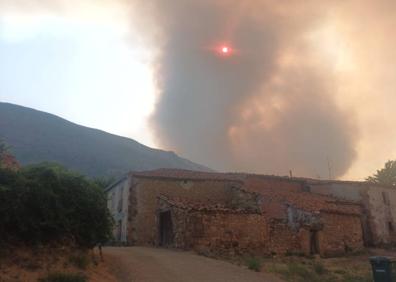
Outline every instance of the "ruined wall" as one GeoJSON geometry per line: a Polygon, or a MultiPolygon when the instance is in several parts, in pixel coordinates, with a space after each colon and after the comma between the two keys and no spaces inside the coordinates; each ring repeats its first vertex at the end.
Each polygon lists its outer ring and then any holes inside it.
{"type": "Polygon", "coordinates": [[[297,231],[292,229],[285,221],[271,219],[269,226],[269,237],[268,248],[271,254],[274,255],[298,254],[302,253],[306,254],[303,247],[304,245],[304,239],[301,234],[300,230],[297,231]]]}
{"type": "Polygon", "coordinates": [[[373,242],[376,245],[396,243],[396,190],[373,185],[368,187],[367,192],[364,198],[363,203],[367,207],[369,214],[368,218],[373,242]]]}
{"type": "Polygon", "coordinates": [[[227,211],[188,211],[173,207],[171,208],[174,231],[174,247],[188,250],[192,249],[200,253],[207,255],[224,256],[228,257],[230,256],[246,254],[259,255],[265,255],[269,253],[268,248],[269,232],[266,220],[262,214],[227,211]]]}
{"type": "Polygon", "coordinates": [[[159,245],[159,212],[170,209],[174,229],[173,246],[177,248],[190,249],[225,256],[248,253],[267,254],[310,254],[312,246],[312,233],[316,234],[320,254],[324,256],[338,255],[362,247],[362,231],[360,218],[354,204],[337,201],[329,197],[307,192],[304,183],[285,179],[248,177],[244,182],[220,179],[183,179],[159,177],[130,176],[127,237],[130,244],[145,245],[159,245]],[[182,204],[183,197],[193,204],[189,206],[175,204],[178,197],[182,204]],[[168,205],[163,205],[158,202],[158,198],[168,198],[168,205]],[[207,205],[206,208],[196,207],[196,203],[207,205]]]}
{"type": "Polygon", "coordinates": [[[172,197],[179,197],[211,203],[216,203],[230,205],[232,199],[236,193],[231,190],[239,184],[231,181],[207,180],[188,180],[166,179],[135,178],[133,187],[136,207],[136,211],[133,225],[138,226],[134,232],[136,237],[133,239],[136,244],[147,245],[158,245],[158,222],[156,221],[157,203],[157,197],[161,195],[172,197]]]}
{"type": "Polygon", "coordinates": [[[268,253],[267,244],[269,237],[268,230],[265,218],[259,214],[233,213],[222,213],[208,212],[206,213],[195,213],[192,221],[190,220],[188,225],[188,229],[197,230],[196,223],[202,224],[202,230],[199,235],[194,237],[194,248],[200,252],[205,251],[223,256],[231,256],[236,254],[240,255],[243,254],[262,255],[268,253]]]}
{"type": "Polygon", "coordinates": [[[321,212],[321,219],[323,223],[323,229],[318,234],[320,256],[327,257],[342,255],[348,252],[359,250],[363,248],[363,236],[361,222],[359,216],[330,213],[325,213],[321,212]]]}

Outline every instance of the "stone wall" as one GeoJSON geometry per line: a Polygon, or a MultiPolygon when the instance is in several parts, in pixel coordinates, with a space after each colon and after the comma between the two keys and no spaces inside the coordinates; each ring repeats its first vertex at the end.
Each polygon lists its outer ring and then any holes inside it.
{"type": "Polygon", "coordinates": [[[368,213],[368,218],[373,244],[376,245],[396,244],[396,189],[387,188],[379,186],[370,185],[367,190],[363,203],[367,207],[368,213]]]}
{"type": "Polygon", "coordinates": [[[209,252],[217,255],[224,256],[240,255],[244,254],[261,255],[268,254],[267,242],[269,238],[268,230],[265,217],[259,214],[242,213],[224,212],[226,213],[208,212],[201,213],[197,212],[192,214],[188,225],[187,230],[194,230],[193,237],[193,241],[194,249],[200,252],[209,252]],[[197,231],[197,223],[202,225],[201,230],[197,231]]]}
{"type": "Polygon", "coordinates": [[[319,237],[319,251],[322,257],[326,257],[342,255],[346,253],[362,249],[363,247],[363,237],[361,223],[359,216],[330,213],[322,213],[321,217],[323,224],[323,229],[318,233],[319,237]]]}
{"type": "Polygon", "coordinates": [[[197,209],[173,202],[163,201],[159,206],[159,211],[171,211],[172,216],[174,240],[172,246],[188,250],[193,249],[201,253],[220,256],[229,256],[245,254],[260,255],[277,255],[298,254],[309,255],[313,253],[312,244],[314,244],[317,253],[325,257],[342,255],[349,252],[360,250],[363,246],[361,223],[358,215],[322,212],[313,214],[290,207],[282,206],[287,209],[288,218],[282,219],[271,218],[271,215],[257,213],[247,210],[235,210],[219,208],[214,209],[207,207],[197,209]]]}
{"type": "Polygon", "coordinates": [[[293,230],[286,222],[279,220],[275,219],[271,219],[269,226],[269,238],[268,247],[270,254],[275,255],[297,254],[301,253],[305,253],[303,249],[301,240],[300,231],[293,230]]]}
{"type": "Polygon", "coordinates": [[[316,194],[329,195],[339,199],[343,199],[360,203],[363,207],[361,214],[361,220],[363,224],[364,233],[363,233],[366,245],[379,245],[396,243],[396,189],[385,187],[378,185],[366,183],[342,181],[311,181],[309,184],[311,192],[316,194]]]}
{"type": "MultiPolygon", "coordinates": [[[[130,200],[137,208],[131,207],[131,210],[135,209],[135,213],[131,214],[133,223],[129,228],[135,228],[133,242],[140,245],[158,245],[158,223],[156,218],[157,206],[157,197],[162,195],[170,197],[180,197],[215,204],[231,205],[232,199],[235,199],[236,192],[233,190],[241,183],[237,182],[218,180],[192,180],[166,179],[144,178],[140,177],[134,179],[133,191],[132,195],[136,198],[130,200]],[[133,227],[138,225],[138,228],[133,227]]],[[[249,201],[252,199],[245,198],[249,201]]]]}
{"type": "Polygon", "coordinates": [[[207,255],[224,256],[230,256],[247,254],[258,255],[265,255],[269,253],[268,248],[269,232],[267,222],[264,215],[244,210],[220,209],[207,209],[199,210],[188,208],[183,208],[174,205],[170,205],[166,202],[160,200],[159,211],[171,211],[173,226],[173,242],[172,247],[196,251],[207,255]]]}

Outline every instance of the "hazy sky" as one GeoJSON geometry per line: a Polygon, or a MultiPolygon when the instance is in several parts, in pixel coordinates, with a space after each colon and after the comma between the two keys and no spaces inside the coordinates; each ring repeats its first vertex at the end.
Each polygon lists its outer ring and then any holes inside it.
{"type": "Polygon", "coordinates": [[[286,175],[291,168],[297,175],[327,177],[330,165],[332,177],[348,179],[361,179],[372,173],[388,159],[396,159],[396,118],[394,111],[396,104],[396,40],[393,34],[396,26],[396,2],[389,0],[376,1],[362,0],[338,1],[290,1],[174,0],[129,1],[115,0],[46,1],[0,0],[0,100],[34,108],[55,114],[77,123],[133,138],[145,144],[175,151],[183,156],[221,170],[241,170],[286,175]],[[228,58],[218,54],[216,49],[227,43],[234,51],[228,58]]]}
{"type": "Polygon", "coordinates": [[[97,1],[98,5],[94,5],[92,1],[78,1],[79,5],[75,6],[64,4],[60,10],[50,7],[42,1],[20,1],[8,1],[0,0],[0,54],[0,100],[30,107],[52,113],[82,125],[98,128],[119,135],[128,136],[148,145],[154,145],[145,120],[153,110],[154,96],[153,80],[149,64],[149,53],[140,46],[132,32],[126,12],[123,8],[105,1],[97,1]]]}

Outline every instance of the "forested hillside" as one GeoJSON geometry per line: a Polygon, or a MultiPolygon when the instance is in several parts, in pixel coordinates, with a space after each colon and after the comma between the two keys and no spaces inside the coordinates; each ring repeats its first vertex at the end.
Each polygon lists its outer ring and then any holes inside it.
{"type": "Polygon", "coordinates": [[[196,170],[208,170],[207,168],[180,157],[174,153],[150,148],[131,139],[118,136],[94,129],[75,124],[54,115],[21,106],[5,103],[0,103],[0,138],[11,146],[11,151],[22,165],[46,161],[59,163],[69,168],[91,176],[119,176],[131,170],[146,170],[160,168],[180,168],[196,170]]]}

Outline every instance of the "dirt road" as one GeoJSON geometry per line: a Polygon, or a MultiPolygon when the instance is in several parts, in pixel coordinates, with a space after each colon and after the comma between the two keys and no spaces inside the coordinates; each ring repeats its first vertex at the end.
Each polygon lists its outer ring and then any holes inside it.
{"type": "Polygon", "coordinates": [[[128,282],[132,281],[143,282],[199,282],[203,281],[208,282],[261,282],[265,281],[270,282],[279,282],[282,281],[268,274],[254,272],[245,268],[222,261],[208,258],[194,254],[194,253],[155,248],[135,247],[106,247],[104,251],[105,258],[117,277],[122,282],[128,282]]]}

